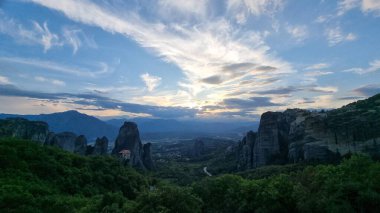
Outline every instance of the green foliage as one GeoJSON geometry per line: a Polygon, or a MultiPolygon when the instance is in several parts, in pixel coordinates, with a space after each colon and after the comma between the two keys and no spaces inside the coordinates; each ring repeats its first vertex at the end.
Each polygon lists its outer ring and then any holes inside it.
{"type": "Polygon", "coordinates": [[[131,168],[121,166],[117,160],[111,157],[83,157],[50,147],[43,147],[31,142],[11,139],[0,139],[0,212],[133,212],[163,212],[167,213],[176,212],[227,212],[353,212],[377,212],[380,207],[380,163],[372,160],[366,156],[355,155],[338,165],[331,165],[280,167],[263,168],[256,171],[238,175],[226,175],[204,178],[196,182],[190,187],[180,187],[167,184],[141,175],[131,168]]]}
{"type": "Polygon", "coordinates": [[[145,177],[131,168],[122,166],[117,159],[110,157],[83,157],[52,147],[44,147],[30,141],[1,138],[0,143],[0,212],[104,212],[144,212],[140,209],[145,209],[154,212],[198,212],[202,202],[190,193],[189,189],[167,186],[155,186],[158,182],[145,177]],[[156,190],[150,192],[151,186],[156,190]]]}
{"type": "Polygon", "coordinates": [[[203,206],[205,212],[376,212],[380,206],[380,163],[374,162],[368,157],[355,155],[350,159],[346,160],[341,164],[337,166],[328,165],[310,166],[302,171],[285,174],[275,175],[265,179],[249,180],[233,175],[225,175],[214,178],[207,178],[193,185],[194,191],[207,205],[203,206]]]}
{"type": "Polygon", "coordinates": [[[205,204],[203,210],[207,212],[234,212],[239,209],[240,203],[242,199],[241,197],[242,193],[241,193],[243,181],[241,177],[233,175],[226,175],[216,178],[207,178],[197,183],[193,186],[194,192],[202,199],[205,204]]]}
{"type": "MultiPolygon", "coordinates": [[[[32,142],[13,139],[0,139],[0,209],[10,212],[71,212],[78,211],[82,209],[92,209],[96,207],[98,202],[103,202],[109,194],[106,194],[113,192],[121,196],[124,200],[131,199],[135,199],[137,195],[148,187],[148,180],[131,168],[127,168],[120,165],[116,159],[109,157],[83,157],[76,155],[51,147],[42,147],[32,142]]],[[[106,204],[100,203],[97,209],[104,208],[106,204]]],[[[110,207],[114,204],[110,202],[110,207]]]]}
{"type": "Polygon", "coordinates": [[[156,189],[152,189],[140,195],[137,199],[138,204],[136,208],[137,212],[146,213],[154,213],[158,212],[173,213],[179,212],[184,213],[194,213],[201,212],[200,209],[202,203],[200,199],[193,195],[190,190],[186,188],[183,188],[167,185],[160,187],[156,189]]]}

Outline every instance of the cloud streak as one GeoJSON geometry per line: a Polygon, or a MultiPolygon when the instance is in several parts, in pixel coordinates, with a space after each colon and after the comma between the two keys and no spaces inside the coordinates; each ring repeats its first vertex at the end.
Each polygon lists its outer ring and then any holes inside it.
{"type": "Polygon", "coordinates": [[[375,72],[380,70],[380,59],[376,59],[378,60],[371,61],[368,68],[363,68],[357,67],[344,70],[343,72],[350,72],[360,74],[365,74],[375,72]]]}
{"type": "Polygon", "coordinates": [[[100,75],[112,72],[112,70],[108,65],[108,64],[102,62],[98,63],[97,71],[90,71],[94,69],[87,68],[89,69],[85,69],[61,64],[59,64],[55,62],[43,60],[29,58],[9,57],[0,57],[0,62],[7,63],[14,63],[31,66],[44,69],[62,73],[80,76],[85,77],[97,77],[100,75]]]}

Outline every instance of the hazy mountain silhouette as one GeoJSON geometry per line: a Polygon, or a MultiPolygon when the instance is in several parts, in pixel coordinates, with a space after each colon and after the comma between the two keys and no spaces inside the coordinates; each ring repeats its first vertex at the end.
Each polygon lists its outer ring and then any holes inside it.
{"type": "Polygon", "coordinates": [[[112,144],[117,135],[119,128],[123,125],[124,121],[132,121],[138,124],[141,136],[144,139],[169,138],[177,137],[190,138],[202,136],[226,136],[233,137],[252,129],[257,129],[258,123],[254,122],[217,122],[195,121],[190,120],[182,121],[171,119],[158,119],[146,118],[124,119],[115,119],[104,121],[92,116],[87,115],[73,110],[49,114],[31,115],[0,114],[0,118],[15,117],[20,117],[36,121],[43,121],[49,124],[50,131],[59,132],[68,131],[73,132],[79,135],[84,134],[88,139],[90,143],[98,137],[105,136],[110,139],[112,144]]]}
{"type": "Polygon", "coordinates": [[[49,124],[50,131],[61,132],[68,131],[73,132],[79,135],[85,135],[90,142],[95,140],[97,136],[98,137],[105,136],[112,140],[116,137],[118,129],[117,127],[110,125],[103,121],[97,118],[72,110],[63,112],[49,114],[31,115],[24,115],[4,114],[0,114],[0,118],[13,117],[20,117],[36,121],[43,121],[49,124]]]}

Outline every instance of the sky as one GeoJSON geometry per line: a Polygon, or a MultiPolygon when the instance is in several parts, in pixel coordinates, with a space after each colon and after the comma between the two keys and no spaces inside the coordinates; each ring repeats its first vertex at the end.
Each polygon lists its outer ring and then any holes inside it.
{"type": "Polygon", "coordinates": [[[121,117],[144,117],[176,119],[225,120],[257,120],[264,111],[282,111],[288,108],[319,109],[332,109],[380,93],[380,0],[312,0],[306,1],[286,0],[94,0],[0,0],[0,113],[29,114],[48,113],[75,110],[102,118],[121,117]]]}

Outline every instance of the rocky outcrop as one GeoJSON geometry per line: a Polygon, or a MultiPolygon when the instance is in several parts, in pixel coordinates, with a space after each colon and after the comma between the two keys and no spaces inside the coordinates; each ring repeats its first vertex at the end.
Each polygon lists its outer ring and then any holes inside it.
{"type": "Polygon", "coordinates": [[[85,136],[83,135],[78,136],[75,140],[74,150],[73,152],[77,154],[84,155],[86,154],[87,142],[87,140],[85,136]]]}
{"type": "Polygon", "coordinates": [[[38,142],[42,145],[48,145],[55,146],[70,152],[82,155],[90,154],[94,154],[99,155],[107,154],[108,144],[108,139],[105,137],[99,138],[97,139],[94,147],[87,146],[87,138],[83,135],[78,136],[71,132],[65,132],[59,133],[49,132],[49,128],[47,123],[39,121],[30,121],[26,119],[20,118],[8,118],[6,119],[0,119],[0,137],[11,137],[35,141],[38,142]]]}
{"type": "Polygon", "coordinates": [[[94,146],[88,145],[86,151],[86,155],[106,155],[108,152],[108,141],[107,137],[103,136],[102,138],[97,138],[94,146]]]}
{"type": "Polygon", "coordinates": [[[83,155],[85,155],[87,146],[87,140],[84,135],[77,136],[74,133],[70,132],[64,132],[60,133],[56,133],[58,134],[50,133],[46,140],[45,145],[55,146],[67,151],[78,154],[83,155]]]}
{"type": "Polygon", "coordinates": [[[283,112],[267,112],[262,115],[257,135],[255,140],[247,140],[248,136],[254,134],[249,132],[239,145],[238,151],[237,166],[239,170],[249,169],[271,164],[282,164],[306,160],[307,161],[330,161],[337,158],[339,151],[329,145],[333,143],[334,138],[326,122],[327,117],[325,113],[310,112],[310,111],[298,109],[289,109],[283,112]]]}
{"type": "Polygon", "coordinates": [[[94,150],[94,154],[97,155],[103,155],[107,154],[108,150],[108,141],[107,137],[103,136],[102,138],[97,138],[95,143],[94,150]]]}
{"type": "Polygon", "coordinates": [[[254,147],[256,140],[257,134],[250,130],[238,145],[237,152],[237,159],[238,157],[237,168],[239,170],[243,170],[253,168],[254,158],[254,147]]]}
{"type": "MultiPolygon", "coordinates": [[[[142,143],[140,139],[139,131],[136,123],[132,122],[125,122],[120,128],[119,133],[115,142],[115,145],[112,151],[112,154],[117,155],[123,150],[128,150],[130,153],[129,164],[135,167],[138,167],[144,169],[148,168],[144,165],[143,159],[144,153],[144,152],[142,143]]],[[[145,157],[146,159],[151,158],[150,153],[150,144],[148,149],[149,153],[145,153],[145,155],[150,155],[145,157]]]]}
{"type": "Polygon", "coordinates": [[[204,140],[198,139],[197,139],[194,141],[193,148],[191,151],[191,156],[194,157],[199,157],[205,153],[205,145],[203,141],[204,140]]]}
{"type": "Polygon", "coordinates": [[[49,129],[47,123],[38,121],[31,121],[21,118],[8,118],[6,119],[0,119],[0,137],[13,137],[18,138],[35,141],[41,143],[42,145],[45,141],[49,133],[49,129]]]}
{"type": "Polygon", "coordinates": [[[147,143],[143,145],[143,154],[142,158],[144,166],[149,170],[155,170],[155,165],[152,158],[151,151],[151,143],[147,143]]]}
{"type": "Polygon", "coordinates": [[[316,112],[298,109],[289,109],[283,112],[267,112],[262,115],[259,128],[255,140],[249,139],[248,135],[253,135],[253,133],[248,133],[239,144],[237,151],[237,167],[241,170],[258,167],[270,164],[280,164],[297,162],[302,161],[311,161],[328,162],[335,161],[344,155],[351,153],[363,152],[373,155],[379,155],[378,143],[380,140],[380,95],[378,95],[366,100],[353,103],[336,110],[316,112]]]}
{"type": "Polygon", "coordinates": [[[254,163],[253,167],[258,167],[263,165],[272,164],[282,164],[287,162],[290,141],[291,136],[289,134],[291,127],[292,123],[297,120],[297,117],[305,112],[304,110],[294,109],[289,109],[282,113],[278,112],[268,112],[264,113],[261,117],[260,124],[257,135],[257,138],[254,149],[254,163]]]}

